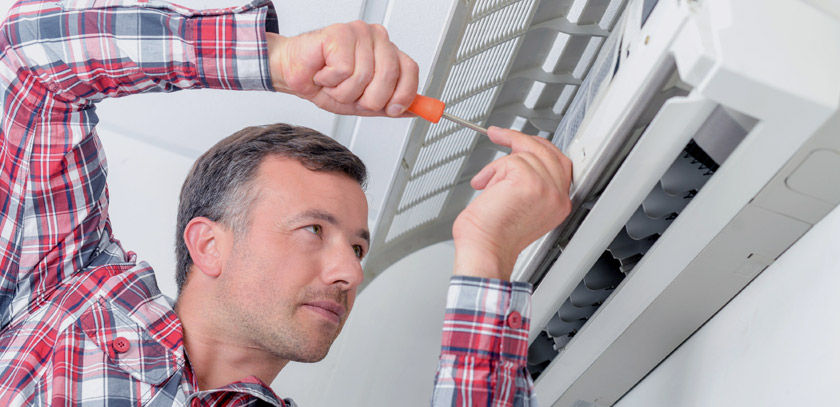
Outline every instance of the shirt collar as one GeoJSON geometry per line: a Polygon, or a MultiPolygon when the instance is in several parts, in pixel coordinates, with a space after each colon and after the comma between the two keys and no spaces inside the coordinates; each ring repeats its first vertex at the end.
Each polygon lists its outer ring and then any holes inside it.
{"type": "Polygon", "coordinates": [[[268,385],[255,376],[250,376],[242,380],[214,389],[197,392],[190,396],[189,400],[196,399],[201,400],[201,405],[226,405],[244,394],[257,398],[273,406],[280,407],[293,407],[296,405],[290,401],[285,401],[279,398],[268,385]]]}

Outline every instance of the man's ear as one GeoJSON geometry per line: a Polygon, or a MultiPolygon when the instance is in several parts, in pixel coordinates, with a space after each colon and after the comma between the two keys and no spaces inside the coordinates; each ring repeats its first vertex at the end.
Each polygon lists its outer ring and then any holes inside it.
{"type": "Polygon", "coordinates": [[[222,272],[223,258],[223,245],[226,240],[224,234],[225,230],[221,225],[204,217],[196,217],[191,220],[185,228],[183,237],[187,247],[193,263],[199,271],[206,276],[214,278],[219,276],[222,272]]]}

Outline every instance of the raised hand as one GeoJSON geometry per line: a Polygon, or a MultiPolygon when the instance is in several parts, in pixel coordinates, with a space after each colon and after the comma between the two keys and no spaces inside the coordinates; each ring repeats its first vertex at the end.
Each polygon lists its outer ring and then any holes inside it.
{"type": "Polygon", "coordinates": [[[453,236],[456,248],[455,261],[455,274],[509,280],[518,254],[531,243],[560,224],[570,214],[571,206],[569,191],[572,173],[572,163],[551,142],[539,137],[526,135],[517,131],[490,126],[487,133],[493,143],[513,149],[511,154],[488,164],[471,180],[472,188],[484,191],[459,214],[453,226],[453,236]]]}
{"type": "Polygon", "coordinates": [[[335,24],[319,30],[288,38],[267,32],[270,71],[275,90],[293,94],[311,101],[321,108],[335,113],[368,116],[402,116],[418,91],[418,66],[412,59],[402,52],[390,41],[386,29],[380,25],[356,21],[346,24],[335,24]]]}

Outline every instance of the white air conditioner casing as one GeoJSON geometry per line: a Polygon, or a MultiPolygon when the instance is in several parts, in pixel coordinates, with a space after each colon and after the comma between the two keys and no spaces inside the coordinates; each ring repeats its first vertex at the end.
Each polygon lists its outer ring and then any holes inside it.
{"type": "MultiPolygon", "coordinates": [[[[449,112],[480,124],[512,127],[553,140],[574,162],[573,213],[565,223],[530,246],[518,260],[512,279],[535,283],[531,320],[531,358],[542,362],[535,386],[541,406],[611,406],[840,202],[840,12],[829,0],[478,0],[458,3],[424,93],[445,101],[449,112]],[[595,310],[573,322],[574,330],[563,338],[551,337],[552,325],[606,255],[615,253],[629,226],[646,215],[660,228],[651,238],[635,237],[640,253],[625,258],[615,255],[622,277],[597,303],[574,306],[595,310]],[[677,213],[651,217],[646,206],[688,154],[696,145],[715,165],[691,191],[677,213]]],[[[430,124],[415,120],[399,169],[374,227],[374,251],[365,266],[366,283],[398,258],[427,245],[451,238],[451,222],[475,195],[468,181],[484,164],[506,153],[488,141],[449,123],[430,124]]]]}
{"type": "Polygon", "coordinates": [[[545,237],[519,262],[515,277],[534,281],[550,245],[562,245],[562,252],[540,279],[533,298],[531,338],[533,342],[654,187],[689,140],[716,124],[719,111],[737,112],[733,116],[748,119],[747,133],[707,182],[597,311],[562,349],[536,381],[536,391],[543,406],[611,406],[836,205],[840,202],[840,74],[840,21],[819,8],[798,1],[673,1],[658,1],[643,27],[634,24],[647,2],[630,3],[626,9],[622,51],[630,50],[596,107],[590,107],[586,120],[565,151],[580,169],[574,182],[583,183],[597,154],[584,155],[585,148],[595,151],[615,135],[644,84],[663,72],[662,66],[673,65],[680,79],[691,87],[687,96],[668,99],[648,125],[568,241],[558,242],[545,237]]]}

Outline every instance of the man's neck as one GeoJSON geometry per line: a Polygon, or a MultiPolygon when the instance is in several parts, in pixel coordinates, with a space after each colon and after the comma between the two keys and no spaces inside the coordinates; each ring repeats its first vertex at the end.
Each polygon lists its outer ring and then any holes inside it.
{"type": "Polygon", "coordinates": [[[272,355],[264,350],[245,344],[234,334],[210,318],[206,314],[202,315],[202,308],[189,293],[183,292],[174,308],[182,324],[184,335],[184,346],[191,366],[196,376],[199,389],[206,390],[218,388],[254,375],[265,383],[270,384],[289,361],[272,355]]]}

